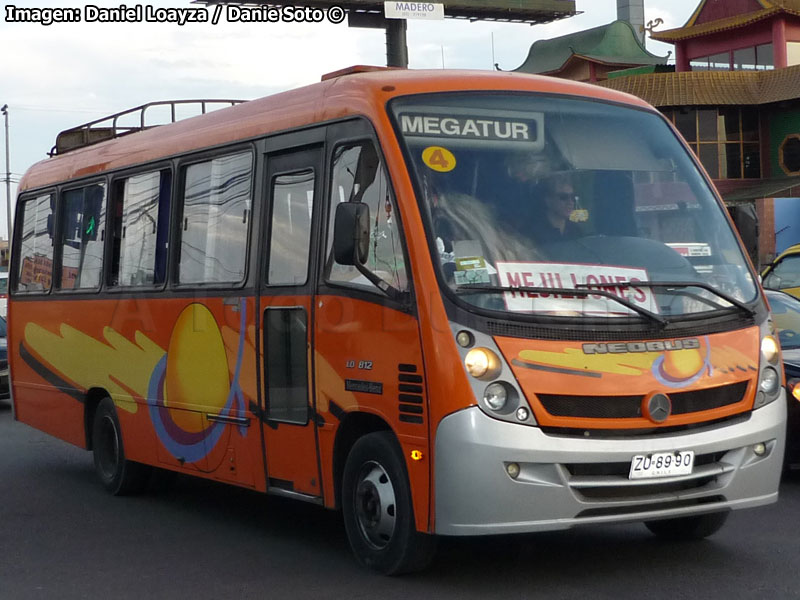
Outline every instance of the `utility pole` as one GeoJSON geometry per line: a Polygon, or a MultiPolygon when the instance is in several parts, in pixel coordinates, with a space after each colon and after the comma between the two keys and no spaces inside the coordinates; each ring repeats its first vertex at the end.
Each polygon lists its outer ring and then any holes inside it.
{"type": "Polygon", "coordinates": [[[407,29],[407,21],[404,19],[385,19],[387,55],[387,66],[391,67],[408,68],[407,29]]]}
{"type": "Polygon", "coordinates": [[[12,224],[11,221],[11,176],[10,167],[9,144],[9,132],[8,109],[8,105],[4,104],[0,109],[4,117],[5,125],[5,147],[6,169],[6,175],[5,180],[6,186],[7,208],[7,238],[10,251],[11,241],[12,224]]]}

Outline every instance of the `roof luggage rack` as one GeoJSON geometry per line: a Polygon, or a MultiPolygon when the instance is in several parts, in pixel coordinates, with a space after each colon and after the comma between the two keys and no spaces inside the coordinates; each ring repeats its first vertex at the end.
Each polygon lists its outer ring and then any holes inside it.
{"type": "MultiPolygon", "coordinates": [[[[190,116],[197,116],[198,112],[179,119],[176,115],[176,107],[186,105],[194,105],[200,109],[199,114],[206,114],[208,106],[212,104],[212,110],[245,102],[244,100],[224,99],[197,99],[193,100],[176,100],[151,102],[83,124],[61,132],[57,136],[55,144],[48,154],[54,156],[101,142],[177,121],[190,116]],[[148,124],[145,117],[148,109],[165,106],[169,108],[169,120],[165,122],[152,122],[148,124]],[[135,117],[126,120],[131,124],[120,125],[120,120],[131,115],[135,117]]],[[[162,111],[158,115],[163,116],[162,111]]]]}

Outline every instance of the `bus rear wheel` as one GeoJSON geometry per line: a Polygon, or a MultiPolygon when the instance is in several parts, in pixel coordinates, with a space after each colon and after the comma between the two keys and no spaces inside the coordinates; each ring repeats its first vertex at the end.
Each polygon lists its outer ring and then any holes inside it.
{"type": "Polygon", "coordinates": [[[376,432],[364,436],[355,443],[348,456],[344,469],[342,487],[342,502],[344,522],[351,547],[357,559],[362,565],[384,574],[397,574],[424,569],[432,561],[436,547],[436,538],[416,531],[410,488],[404,461],[398,444],[390,432],[376,432]]]}
{"type": "Polygon", "coordinates": [[[646,527],[659,538],[671,540],[698,540],[703,539],[719,531],[727,521],[730,512],[719,512],[701,515],[645,522],[646,527]]]}
{"type": "Polygon", "coordinates": [[[110,398],[104,398],[99,404],[95,413],[92,430],[92,441],[95,470],[103,486],[108,491],[114,495],[125,495],[139,493],[145,488],[151,470],[148,466],[130,461],[126,459],[119,422],[113,402],[110,398]]]}

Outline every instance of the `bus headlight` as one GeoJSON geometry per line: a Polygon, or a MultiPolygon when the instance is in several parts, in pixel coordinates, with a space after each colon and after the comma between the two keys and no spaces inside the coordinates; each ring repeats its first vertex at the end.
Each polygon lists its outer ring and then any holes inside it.
{"type": "Polygon", "coordinates": [[[483,380],[490,380],[495,378],[499,375],[501,368],[501,363],[499,357],[492,351],[486,348],[474,348],[468,352],[465,358],[465,366],[469,374],[473,377],[483,380]]]}
{"type": "Polygon", "coordinates": [[[770,335],[767,335],[762,338],[761,347],[761,352],[762,356],[769,364],[776,365],[778,364],[780,351],[778,343],[774,337],[770,335]]]}
{"type": "Polygon", "coordinates": [[[508,393],[506,387],[502,383],[496,382],[488,385],[484,393],[484,400],[489,408],[494,411],[501,412],[505,407],[508,400],[508,393]]]}

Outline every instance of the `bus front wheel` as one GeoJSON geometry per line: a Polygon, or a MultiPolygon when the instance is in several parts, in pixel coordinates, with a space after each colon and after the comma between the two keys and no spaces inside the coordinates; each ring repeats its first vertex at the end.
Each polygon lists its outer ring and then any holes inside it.
{"type": "Polygon", "coordinates": [[[645,522],[646,527],[659,538],[671,540],[698,540],[703,539],[715,533],[721,529],[727,520],[729,512],[719,512],[701,515],[645,522]]]}
{"type": "Polygon", "coordinates": [[[416,531],[411,494],[405,465],[399,445],[390,432],[376,432],[365,435],[356,442],[348,455],[344,469],[342,487],[342,504],[345,528],[353,551],[358,561],[366,567],[385,574],[396,574],[421,570],[429,564],[435,554],[436,538],[416,531]]]}
{"type": "Polygon", "coordinates": [[[126,459],[123,444],[121,430],[113,401],[109,398],[104,398],[99,404],[95,413],[92,430],[92,439],[94,463],[96,472],[103,486],[114,495],[124,495],[137,493],[143,490],[146,485],[150,471],[148,466],[130,461],[126,459]]]}

